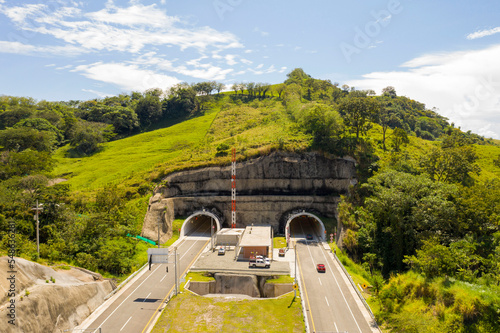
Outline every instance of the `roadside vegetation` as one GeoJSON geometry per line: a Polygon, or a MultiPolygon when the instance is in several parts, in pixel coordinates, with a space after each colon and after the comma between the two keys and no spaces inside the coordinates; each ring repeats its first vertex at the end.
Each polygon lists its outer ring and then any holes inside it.
{"type": "MultiPolygon", "coordinates": [[[[325,80],[314,79],[299,69],[294,69],[281,84],[237,83],[226,89],[216,82],[177,85],[166,91],[157,89],[86,101],[46,102],[23,97],[0,96],[0,252],[6,254],[10,221],[16,224],[17,255],[47,263],[66,262],[116,277],[125,276],[145,263],[145,243],[127,235],[139,235],[150,195],[166,175],[177,170],[229,164],[231,147],[235,147],[239,161],[281,150],[298,152],[315,151],[331,156],[350,156],[356,159],[359,182],[338,206],[342,232],[336,229],[336,220],[325,220],[327,234],[338,232],[343,248],[337,254],[360,281],[372,285],[370,301],[379,320],[394,332],[500,331],[500,323],[494,313],[500,306],[497,295],[500,282],[500,142],[462,130],[423,104],[405,96],[398,96],[395,87],[386,87],[380,95],[325,80]],[[45,205],[40,217],[40,260],[36,253],[36,233],[32,210],[37,200],[45,205]],[[417,312],[423,314],[413,327],[409,321],[417,312]],[[56,178],[63,182],[51,186],[56,178]]],[[[178,220],[172,240],[177,238],[178,220]]]]}
{"type": "MultiPolygon", "coordinates": [[[[237,300],[220,297],[207,297],[197,296],[188,291],[184,290],[182,285],[182,292],[170,300],[154,328],[152,333],[175,332],[224,332],[228,331],[235,332],[304,332],[305,326],[302,315],[302,308],[298,299],[294,299],[292,292],[274,299],[245,299],[237,300]]],[[[197,280],[200,276],[192,278],[197,280]]],[[[189,273],[186,278],[189,279],[189,273]]]]}

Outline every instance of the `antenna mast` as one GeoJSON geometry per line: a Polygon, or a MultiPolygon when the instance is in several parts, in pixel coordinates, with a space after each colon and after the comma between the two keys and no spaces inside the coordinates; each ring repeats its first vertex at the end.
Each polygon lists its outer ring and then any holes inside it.
{"type": "Polygon", "coordinates": [[[231,227],[235,229],[236,221],[236,152],[235,148],[232,148],[232,155],[231,176],[231,199],[232,215],[231,227]]]}

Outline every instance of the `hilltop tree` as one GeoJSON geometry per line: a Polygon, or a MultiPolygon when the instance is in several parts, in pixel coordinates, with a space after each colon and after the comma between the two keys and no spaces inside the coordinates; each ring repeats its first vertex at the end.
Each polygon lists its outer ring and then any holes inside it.
{"type": "Polygon", "coordinates": [[[305,80],[312,77],[311,76],[305,73],[303,69],[301,68],[296,68],[287,74],[288,79],[283,82],[287,85],[295,83],[301,86],[302,86],[304,80],[305,80]]]}
{"type": "Polygon", "coordinates": [[[359,139],[360,134],[365,135],[367,131],[372,127],[370,121],[375,120],[376,115],[380,109],[380,105],[376,99],[371,97],[352,97],[348,96],[340,101],[338,108],[341,115],[343,115],[345,125],[349,128],[350,132],[356,134],[356,139],[359,139]]]}
{"type": "Polygon", "coordinates": [[[221,83],[216,83],[216,86],[217,94],[221,94],[219,93],[226,88],[225,84],[221,83]]]}
{"type": "Polygon", "coordinates": [[[387,87],[382,89],[382,96],[386,96],[392,98],[396,98],[397,96],[395,88],[391,86],[389,86],[387,87]]]}
{"type": "Polygon", "coordinates": [[[160,98],[163,92],[159,89],[152,89],[147,91],[146,91],[141,99],[139,99],[135,107],[135,112],[139,119],[141,126],[147,126],[161,119],[162,115],[162,104],[160,98]]]}
{"type": "Polygon", "coordinates": [[[190,114],[194,112],[200,108],[198,98],[197,100],[196,92],[193,87],[186,83],[180,83],[170,88],[169,93],[169,98],[165,101],[163,106],[164,110],[164,115],[174,118],[183,117],[190,114]]]}

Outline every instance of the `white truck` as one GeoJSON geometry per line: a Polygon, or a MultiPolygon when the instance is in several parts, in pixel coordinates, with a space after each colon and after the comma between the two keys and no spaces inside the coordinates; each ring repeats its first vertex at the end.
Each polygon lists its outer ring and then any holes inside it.
{"type": "Polygon", "coordinates": [[[255,268],[258,267],[265,268],[269,268],[270,266],[270,260],[267,258],[251,258],[249,262],[249,267],[255,268]]]}

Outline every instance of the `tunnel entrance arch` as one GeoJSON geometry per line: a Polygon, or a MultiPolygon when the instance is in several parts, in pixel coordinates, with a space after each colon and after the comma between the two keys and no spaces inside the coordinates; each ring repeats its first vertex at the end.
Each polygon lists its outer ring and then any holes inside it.
{"type": "Polygon", "coordinates": [[[218,232],[221,228],[221,218],[212,212],[203,210],[204,211],[197,211],[192,214],[187,218],[185,220],[181,228],[180,237],[183,237],[191,235],[200,235],[204,234],[210,236],[210,228],[213,224],[214,228],[214,233],[218,232]]]}
{"type": "Polygon", "coordinates": [[[294,237],[299,236],[306,237],[306,235],[310,233],[316,239],[321,241],[325,241],[325,227],[323,223],[320,218],[313,214],[304,211],[300,212],[294,213],[288,216],[285,226],[285,236],[288,244],[290,237],[294,237]]]}

